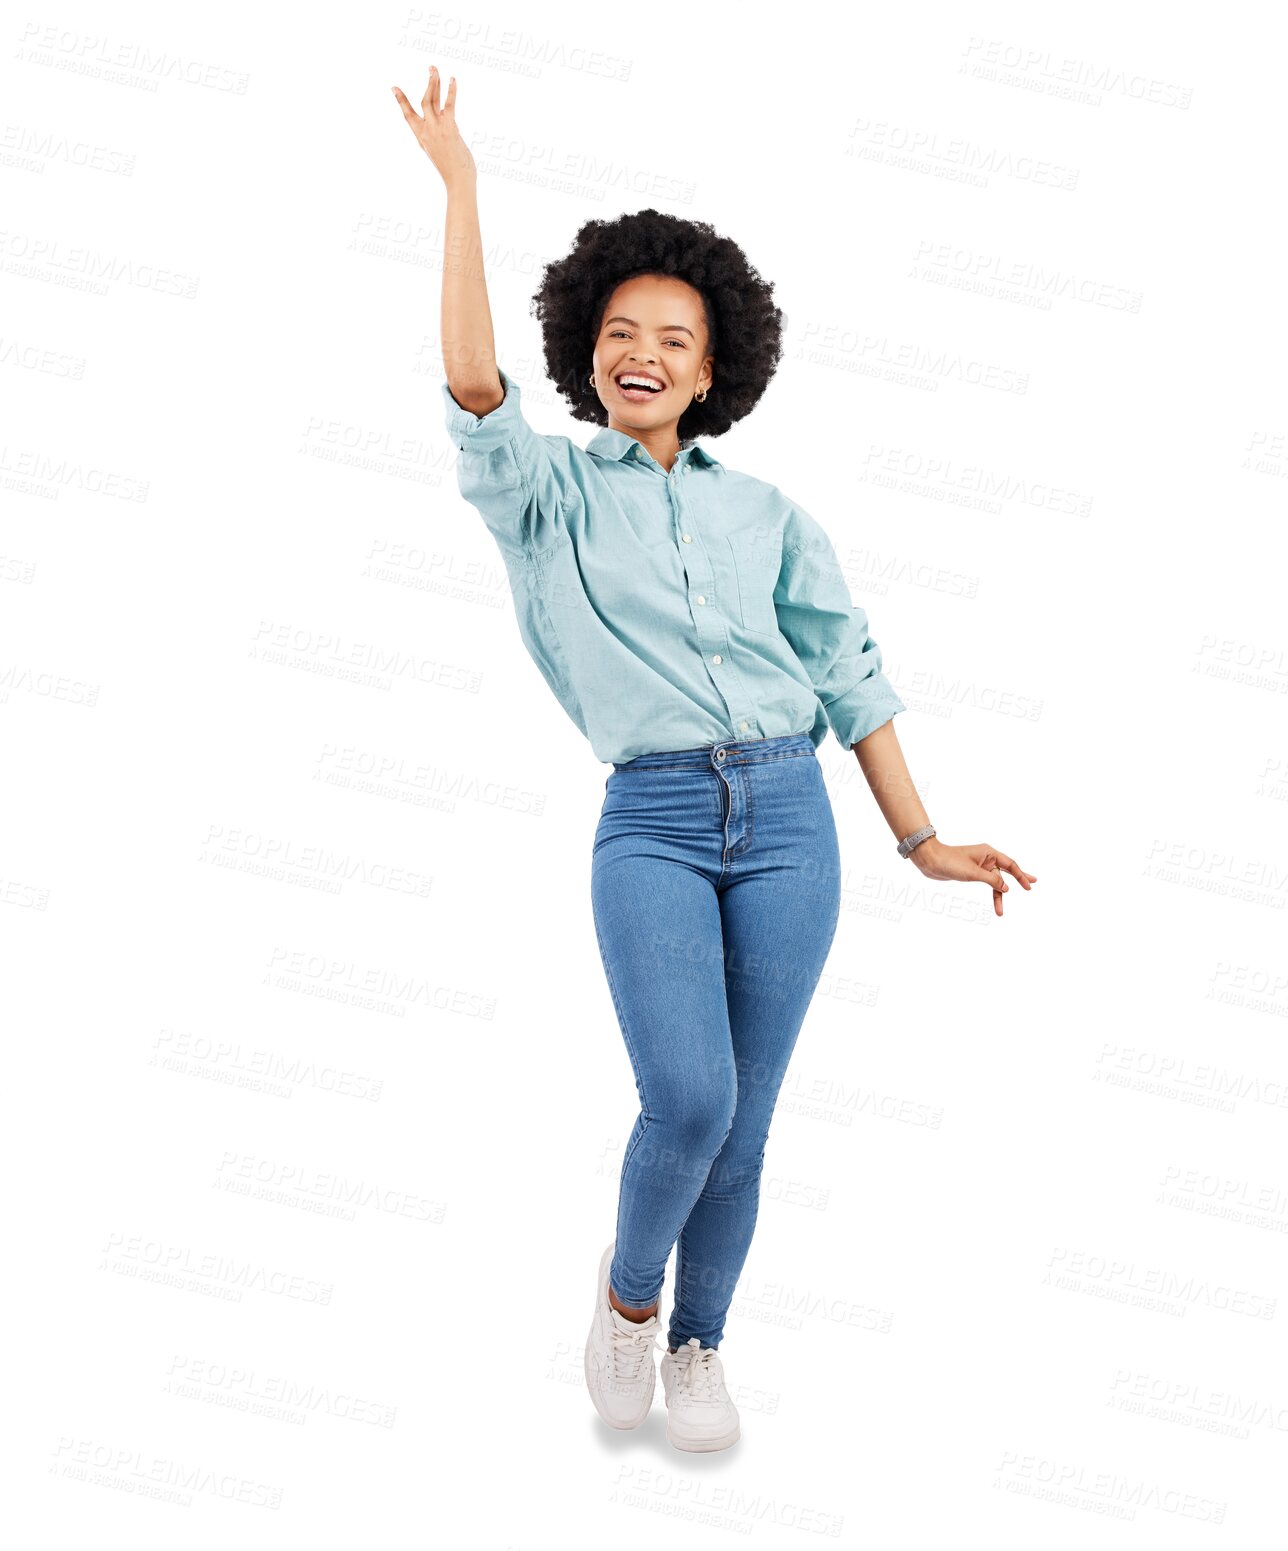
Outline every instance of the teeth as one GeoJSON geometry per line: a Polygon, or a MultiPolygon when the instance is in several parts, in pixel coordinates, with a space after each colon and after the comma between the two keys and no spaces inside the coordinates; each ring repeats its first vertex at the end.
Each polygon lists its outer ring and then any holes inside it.
{"type": "Polygon", "coordinates": [[[623,387],[638,386],[655,391],[660,391],[661,385],[653,380],[641,377],[629,375],[623,375],[619,380],[619,385],[623,387]]]}

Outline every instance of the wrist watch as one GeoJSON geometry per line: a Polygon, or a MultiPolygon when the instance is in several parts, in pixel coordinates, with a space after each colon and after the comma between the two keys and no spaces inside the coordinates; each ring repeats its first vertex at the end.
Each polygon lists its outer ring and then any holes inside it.
{"type": "Polygon", "coordinates": [[[898,845],[898,854],[902,857],[908,857],[913,849],[924,840],[936,834],[935,826],[928,825],[904,838],[898,845]]]}

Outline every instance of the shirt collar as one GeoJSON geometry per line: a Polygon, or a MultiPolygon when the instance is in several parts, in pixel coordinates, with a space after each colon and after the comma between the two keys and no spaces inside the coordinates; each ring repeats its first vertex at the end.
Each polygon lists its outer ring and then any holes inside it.
{"type": "MultiPolygon", "coordinates": [[[[632,455],[632,449],[639,447],[642,454],[647,452],[639,441],[623,432],[604,427],[598,430],[587,443],[585,450],[595,456],[622,461],[632,455]]],[[[687,455],[690,461],[697,460],[711,466],[722,467],[719,461],[699,441],[691,440],[681,442],[677,463],[687,455]]]]}

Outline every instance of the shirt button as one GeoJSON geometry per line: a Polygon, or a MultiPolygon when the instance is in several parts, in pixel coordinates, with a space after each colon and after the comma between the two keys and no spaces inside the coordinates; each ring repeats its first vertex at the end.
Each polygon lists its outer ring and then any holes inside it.
{"type": "Polygon", "coordinates": [[[692,538],[688,533],[682,535],[683,542],[690,543],[692,542],[692,538]]]}
{"type": "Polygon", "coordinates": [[[705,605],[706,600],[704,595],[697,595],[696,602],[700,605],[705,605]]]}
{"type": "Polygon", "coordinates": [[[747,730],[749,725],[747,721],[741,721],[739,724],[739,729],[743,731],[747,730]]]}
{"type": "Polygon", "coordinates": [[[720,664],[723,660],[721,654],[714,654],[712,658],[713,663],[720,664]]]}

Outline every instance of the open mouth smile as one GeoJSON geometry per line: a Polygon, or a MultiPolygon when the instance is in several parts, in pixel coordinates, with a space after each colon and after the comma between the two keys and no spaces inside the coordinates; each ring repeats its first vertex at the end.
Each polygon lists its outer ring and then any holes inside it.
{"type": "Polygon", "coordinates": [[[619,393],[623,398],[633,402],[642,402],[665,390],[665,384],[651,374],[629,371],[624,372],[614,379],[619,393]]]}

